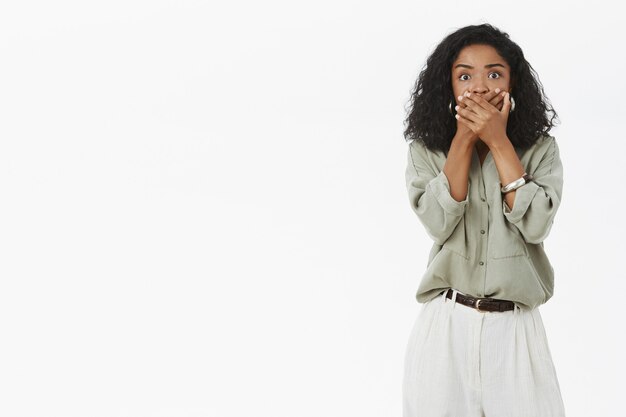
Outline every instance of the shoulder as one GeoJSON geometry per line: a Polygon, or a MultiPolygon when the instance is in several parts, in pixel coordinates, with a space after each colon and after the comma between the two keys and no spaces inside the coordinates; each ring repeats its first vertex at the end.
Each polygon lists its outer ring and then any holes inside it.
{"type": "Polygon", "coordinates": [[[547,148],[551,148],[555,147],[557,142],[555,137],[553,135],[547,134],[542,134],[538,139],[537,144],[541,147],[547,148]]]}
{"type": "Polygon", "coordinates": [[[553,147],[556,143],[556,139],[553,135],[547,134],[541,134],[537,139],[533,145],[531,145],[530,149],[544,149],[553,147]]]}
{"type": "Polygon", "coordinates": [[[560,154],[556,138],[551,135],[543,135],[527,150],[520,155],[520,161],[527,171],[536,177],[554,172],[562,176],[562,163],[560,158],[560,154]]]}
{"type": "Polygon", "coordinates": [[[409,142],[408,148],[409,146],[409,154],[417,156],[422,158],[431,159],[440,157],[444,154],[438,150],[433,150],[428,147],[422,140],[414,139],[409,142]]]}
{"type": "Polygon", "coordinates": [[[424,143],[416,139],[413,139],[408,142],[409,149],[413,152],[417,151],[421,151],[425,149],[426,149],[424,143]]]}
{"type": "Polygon", "coordinates": [[[524,150],[518,151],[520,158],[531,159],[541,159],[547,155],[551,155],[558,151],[558,145],[555,136],[548,134],[543,134],[538,137],[534,144],[531,145],[528,149],[524,150]]]}
{"type": "Polygon", "coordinates": [[[428,150],[422,142],[414,139],[408,142],[408,155],[411,160],[415,160],[417,158],[421,159],[425,159],[428,150]]]}

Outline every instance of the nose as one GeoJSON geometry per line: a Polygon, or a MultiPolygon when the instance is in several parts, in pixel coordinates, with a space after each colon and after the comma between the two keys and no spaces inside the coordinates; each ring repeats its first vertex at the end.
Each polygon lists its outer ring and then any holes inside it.
{"type": "Polygon", "coordinates": [[[478,94],[483,94],[487,92],[488,90],[488,88],[486,86],[482,85],[477,85],[472,87],[471,91],[478,94]]]}

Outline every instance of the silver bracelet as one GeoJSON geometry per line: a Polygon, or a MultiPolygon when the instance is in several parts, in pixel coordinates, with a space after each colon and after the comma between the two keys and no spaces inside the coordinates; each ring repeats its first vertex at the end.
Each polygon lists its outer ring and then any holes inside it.
{"type": "Polygon", "coordinates": [[[533,176],[529,174],[525,173],[524,173],[522,177],[510,183],[503,187],[501,187],[501,192],[503,193],[507,193],[517,189],[518,188],[526,184],[532,180],[533,180],[533,176]]]}

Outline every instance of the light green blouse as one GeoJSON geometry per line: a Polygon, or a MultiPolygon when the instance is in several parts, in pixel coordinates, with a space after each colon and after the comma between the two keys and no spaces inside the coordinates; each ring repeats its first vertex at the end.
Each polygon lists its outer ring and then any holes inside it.
{"type": "Polygon", "coordinates": [[[416,295],[417,302],[424,303],[448,288],[454,288],[462,293],[477,297],[488,297],[510,300],[531,308],[537,307],[550,299],[554,290],[554,270],[544,251],[543,241],[548,236],[561,201],[563,181],[563,169],[556,140],[553,136],[544,135],[527,151],[515,150],[527,173],[534,175],[534,180],[517,189],[512,211],[507,206],[500,190],[500,179],[492,154],[488,153],[481,168],[477,151],[474,147],[469,175],[468,192],[465,200],[457,201],[451,196],[449,182],[443,170],[446,157],[443,153],[430,151],[423,143],[415,140],[409,143],[406,183],[411,207],[434,242],[428,258],[427,268],[421,279],[416,295]]]}

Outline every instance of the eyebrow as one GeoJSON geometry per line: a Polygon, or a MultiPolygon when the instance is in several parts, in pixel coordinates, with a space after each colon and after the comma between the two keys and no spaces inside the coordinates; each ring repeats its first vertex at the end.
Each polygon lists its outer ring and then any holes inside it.
{"type": "MultiPolygon", "coordinates": [[[[499,63],[492,63],[494,64],[489,64],[485,65],[485,68],[490,68],[499,66],[500,67],[505,68],[504,65],[503,65],[499,63]]],[[[453,68],[455,69],[461,67],[472,69],[474,69],[474,67],[470,65],[466,64],[458,64],[453,68]]]]}

